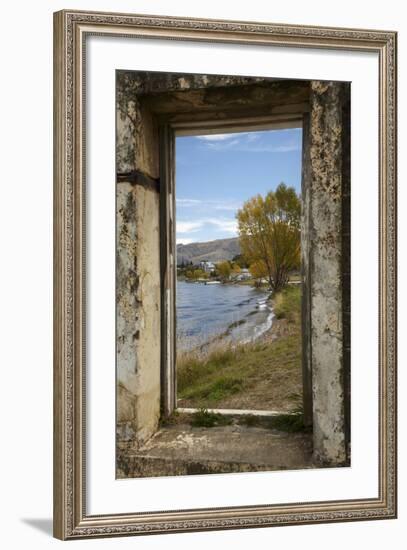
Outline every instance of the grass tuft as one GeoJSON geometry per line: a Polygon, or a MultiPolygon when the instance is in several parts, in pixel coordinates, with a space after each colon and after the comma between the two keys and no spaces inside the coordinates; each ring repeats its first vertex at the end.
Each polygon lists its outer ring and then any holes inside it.
{"type": "Polygon", "coordinates": [[[294,414],[282,414],[271,418],[269,427],[285,432],[293,433],[307,431],[306,427],[304,425],[302,412],[294,414]]]}
{"type": "Polygon", "coordinates": [[[253,415],[244,415],[238,419],[238,424],[247,426],[248,427],[261,427],[290,433],[303,432],[309,431],[309,429],[304,426],[302,409],[294,413],[277,415],[275,416],[265,417],[253,415]]]}
{"type": "Polygon", "coordinates": [[[191,425],[195,427],[206,427],[208,428],[217,426],[228,425],[232,423],[232,419],[224,415],[219,414],[208,411],[206,408],[200,408],[197,412],[193,414],[191,425]]]}

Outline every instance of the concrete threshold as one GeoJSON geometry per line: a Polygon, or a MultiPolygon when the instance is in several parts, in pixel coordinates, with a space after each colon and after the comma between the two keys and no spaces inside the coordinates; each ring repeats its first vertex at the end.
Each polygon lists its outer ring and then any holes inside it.
{"type": "MultiPolygon", "coordinates": [[[[285,415],[294,415],[298,413],[293,412],[270,410],[264,410],[242,409],[226,409],[208,408],[207,411],[211,413],[234,416],[245,416],[249,415],[267,417],[285,415]]],[[[197,408],[187,408],[179,407],[175,410],[180,413],[193,414],[200,410],[197,408]]]]}
{"type": "Polygon", "coordinates": [[[189,424],[177,424],[160,428],[156,434],[138,450],[130,447],[119,449],[117,457],[117,478],[208,474],[223,473],[302,469],[315,467],[312,460],[312,439],[309,433],[289,433],[257,426],[226,425],[209,428],[203,427],[194,427],[189,424]]]}

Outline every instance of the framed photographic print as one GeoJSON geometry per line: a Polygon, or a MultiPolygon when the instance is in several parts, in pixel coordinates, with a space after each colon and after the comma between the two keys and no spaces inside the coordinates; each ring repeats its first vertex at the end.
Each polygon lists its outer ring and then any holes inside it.
{"type": "Polygon", "coordinates": [[[54,267],[54,535],[62,539],[392,518],[396,513],[396,32],[343,29],[71,11],[60,11],[54,18],[54,232],[55,244],[54,267]]]}

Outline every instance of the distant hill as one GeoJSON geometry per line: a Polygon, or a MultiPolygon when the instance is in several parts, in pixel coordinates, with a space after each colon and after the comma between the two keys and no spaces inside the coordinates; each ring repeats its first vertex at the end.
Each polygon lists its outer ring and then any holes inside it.
{"type": "Polygon", "coordinates": [[[231,260],[232,258],[240,253],[239,238],[230,238],[228,239],[220,239],[212,241],[177,245],[177,265],[181,265],[183,263],[192,263],[196,264],[202,261],[208,261],[217,262],[225,260],[231,260]]]}

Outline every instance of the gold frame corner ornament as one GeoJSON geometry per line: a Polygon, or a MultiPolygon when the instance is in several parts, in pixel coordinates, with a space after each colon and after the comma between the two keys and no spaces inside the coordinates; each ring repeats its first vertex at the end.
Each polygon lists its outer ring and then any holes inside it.
{"type": "Polygon", "coordinates": [[[397,515],[396,382],[396,61],[397,33],[390,31],[368,30],[260,23],[127,14],[119,14],[64,10],[54,13],[54,535],[61,539],[195,531],[393,518],[397,515]],[[85,254],[83,221],[85,208],[85,197],[82,191],[84,179],[84,107],[83,78],[85,73],[84,56],[84,39],[88,34],[248,44],[264,44],[294,47],[368,51],[377,53],[379,62],[379,446],[378,497],[367,499],[251,506],[95,516],[86,515],[85,470],[85,362],[84,358],[85,322],[84,266],[85,254]]]}

